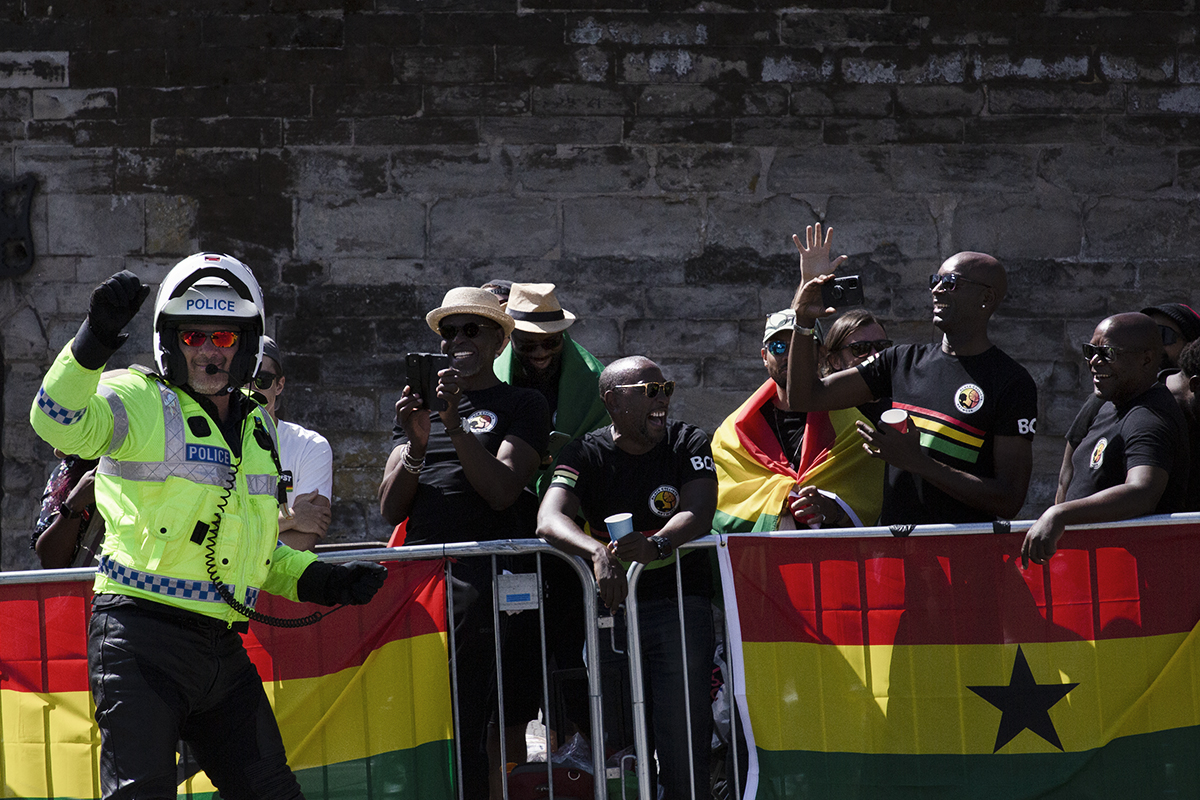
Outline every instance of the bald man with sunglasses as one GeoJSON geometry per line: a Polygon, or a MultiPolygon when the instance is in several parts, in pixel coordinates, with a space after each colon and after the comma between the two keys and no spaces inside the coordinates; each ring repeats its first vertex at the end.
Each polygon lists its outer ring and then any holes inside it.
{"type": "Polygon", "coordinates": [[[821,290],[845,256],[830,265],[827,241],[823,248],[811,247],[809,253],[819,263],[802,267],[805,279],[792,302],[797,316],[789,361],[788,400],[790,407],[806,411],[844,409],[890,395],[893,406],[909,412],[907,431],[857,422],[866,452],[887,462],[881,525],[985,522],[1016,517],[1024,503],[1032,470],[1032,445],[1037,413],[1036,386],[1027,371],[990,341],[987,324],[1007,292],[1006,272],[998,260],[980,252],[961,252],[947,259],[930,279],[933,323],[943,333],[940,344],[894,346],[855,367],[821,378],[817,370],[817,353],[813,327],[816,319],[835,313],[821,301],[821,290]]]}
{"type": "Polygon", "coordinates": [[[1055,504],[1045,511],[1028,531],[1021,552],[1023,566],[1046,563],[1054,553],[1067,525],[1113,521],[1155,513],[1171,513],[1186,509],[1190,462],[1189,435],[1186,420],[1170,390],[1156,379],[1164,345],[1154,320],[1142,313],[1123,313],[1106,318],[1096,328],[1091,339],[1080,348],[1091,374],[1094,396],[1103,402],[1077,447],[1067,449],[1063,469],[1072,468],[1069,483],[1060,482],[1055,504]]]}
{"type": "Polygon", "coordinates": [[[712,718],[709,691],[713,654],[712,576],[707,553],[697,549],[678,555],[677,547],[710,532],[717,499],[717,481],[708,437],[699,429],[666,416],[675,386],[652,360],[635,356],[616,361],[602,372],[598,386],[613,423],[565,446],[538,513],[538,534],[563,551],[591,560],[604,604],[616,611],[627,597],[625,565],[635,560],[646,565],[636,587],[651,744],[657,752],[658,777],[667,798],[709,797],[708,766],[712,718]],[[688,706],[682,702],[684,685],[676,592],[676,559],[679,567],[687,652],[688,706]],[[620,513],[632,514],[632,532],[611,543],[606,541],[606,518],[620,513]],[[585,533],[576,518],[585,517],[593,535],[585,533]],[[692,727],[688,728],[684,710],[690,706],[692,727]],[[688,737],[692,742],[692,763],[688,762],[688,737]]]}

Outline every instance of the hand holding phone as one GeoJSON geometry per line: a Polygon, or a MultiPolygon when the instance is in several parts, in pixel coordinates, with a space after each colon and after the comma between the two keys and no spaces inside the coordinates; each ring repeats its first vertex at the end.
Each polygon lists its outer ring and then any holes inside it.
{"type": "Polygon", "coordinates": [[[409,353],[406,357],[406,381],[411,390],[422,398],[421,408],[439,412],[447,408],[447,404],[437,396],[438,372],[449,367],[449,357],[443,354],[421,353],[409,353]]]}

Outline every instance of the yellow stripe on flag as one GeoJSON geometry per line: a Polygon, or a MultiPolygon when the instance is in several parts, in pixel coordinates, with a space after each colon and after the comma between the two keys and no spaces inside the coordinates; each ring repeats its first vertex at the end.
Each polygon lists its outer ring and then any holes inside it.
{"type": "MultiPolygon", "coordinates": [[[[320,677],[279,681],[264,685],[278,721],[291,768],[297,770],[355,760],[390,752],[412,749],[428,742],[449,740],[453,736],[446,635],[442,632],[389,642],[371,653],[363,665],[320,677]]],[[[203,772],[186,782],[192,792],[216,791],[203,772]]]]}
{"type": "MultiPolygon", "coordinates": [[[[776,751],[817,751],[886,754],[992,754],[1002,711],[967,688],[971,686],[1009,686],[1018,645],[912,645],[840,646],[799,643],[744,643],[746,691],[756,747],[776,751]]],[[[1200,725],[1200,662],[1193,632],[1127,639],[1020,644],[1036,684],[1078,683],[1077,687],[1050,708],[1049,715],[1067,753],[1097,748],[1119,737],[1200,725]]],[[[1003,746],[1002,753],[1049,753],[1058,749],[1027,729],[1003,746]]]]}
{"type": "Polygon", "coordinates": [[[0,692],[0,733],[4,758],[0,765],[0,797],[99,797],[98,754],[100,736],[94,720],[90,691],[77,691],[52,694],[5,690],[0,692]]]}

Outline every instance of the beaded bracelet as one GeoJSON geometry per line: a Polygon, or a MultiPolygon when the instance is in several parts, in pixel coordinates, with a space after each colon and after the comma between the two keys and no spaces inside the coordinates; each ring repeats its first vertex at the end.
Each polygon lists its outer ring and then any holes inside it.
{"type": "Polygon", "coordinates": [[[410,452],[410,448],[407,444],[402,454],[402,468],[406,471],[415,474],[420,473],[424,465],[424,458],[417,460],[412,459],[410,452]]]}

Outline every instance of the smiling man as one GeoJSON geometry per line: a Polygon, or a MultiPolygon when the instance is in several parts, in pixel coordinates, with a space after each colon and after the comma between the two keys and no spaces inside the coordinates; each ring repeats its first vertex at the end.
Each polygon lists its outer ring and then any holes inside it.
{"type": "Polygon", "coordinates": [[[964,523],[1013,518],[1023,506],[1032,470],[1032,445],[1037,413],[1036,386],[1026,370],[989,340],[988,323],[1007,292],[1006,272],[998,260],[981,252],[961,252],[947,259],[930,279],[933,324],[943,333],[939,345],[895,345],[858,366],[819,377],[813,322],[836,311],[821,303],[821,286],[834,278],[831,270],[801,284],[793,301],[796,319],[789,356],[788,403],[793,409],[811,411],[850,408],[890,395],[893,407],[906,410],[911,418],[907,433],[859,422],[858,428],[868,452],[888,463],[880,524],[964,523]]]}
{"type": "Polygon", "coordinates": [[[694,550],[679,557],[676,548],[710,531],[716,506],[717,480],[707,435],[695,427],[667,418],[668,408],[675,386],[652,360],[636,356],[618,360],[603,370],[598,387],[613,423],[564,447],[538,514],[538,534],[562,550],[591,560],[602,598],[610,609],[618,609],[628,593],[624,566],[633,560],[647,565],[638,582],[638,607],[651,745],[657,751],[660,782],[667,798],[689,798],[693,778],[696,798],[709,796],[708,767],[712,719],[709,693],[713,647],[711,571],[706,551],[694,550]],[[678,557],[682,581],[681,588],[687,649],[686,659],[692,726],[688,729],[682,700],[684,687],[676,592],[675,562],[678,557]],[[606,517],[622,513],[632,513],[633,533],[606,545],[606,517]],[[582,514],[600,540],[585,533],[576,518],[582,514]],[[687,763],[689,734],[692,742],[693,762],[687,763]]]}
{"type": "Polygon", "coordinates": [[[1089,366],[1095,396],[1103,402],[1078,447],[1068,450],[1063,469],[1072,468],[1069,484],[1060,483],[1055,505],[1046,510],[1029,530],[1022,546],[1022,562],[1045,563],[1055,552],[1066,525],[1119,520],[1154,513],[1170,513],[1185,509],[1190,459],[1187,421],[1168,388],[1156,380],[1163,345],[1156,321],[1141,313],[1125,313],[1106,318],[1096,327],[1090,342],[1082,345],[1083,355],[1089,366]]]}
{"type": "Polygon", "coordinates": [[[108,378],[102,367],[127,338],[125,330],[150,292],[131,271],[118,272],[93,291],[86,321],[49,369],[30,414],[38,435],[59,450],[99,460],[94,482],[95,502],[106,524],[88,631],[88,671],[100,736],[99,781],[105,799],[176,796],[176,741],[185,741],[224,798],[301,798],[300,787],[288,766],[284,746],[260,678],[241,641],[260,590],[327,605],[367,602],[384,582],[387,570],[379,564],[332,565],[278,544],[278,503],[282,496],[274,424],[261,406],[240,390],[261,364],[264,311],[261,289],[250,270],[237,259],[218,253],[199,253],[182,260],[163,278],[154,305],[152,349],[158,372],[137,366],[108,378]]]}
{"type": "MultiPolygon", "coordinates": [[[[426,315],[427,324],[441,338],[441,352],[450,357],[450,366],[437,374],[436,394],[447,406],[435,414],[415,387],[406,386],[396,406],[394,444],[379,491],[380,507],[384,519],[394,525],[407,520],[406,545],[531,538],[536,520],[537,498],[527,488],[548,446],[549,416],[545,400],[537,391],[505,385],[497,377],[492,366],[514,324],[495,296],[483,288],[459,287],[447,292],[441,305],[426,315]]],[[[489,691],[494,686],[493,631],[493,579],[490,557],[460,558],[451,568],[455,597],[455,639],[464,797],[488,798],[488,769],[483,747],[490,712],[489,691]]]]}

